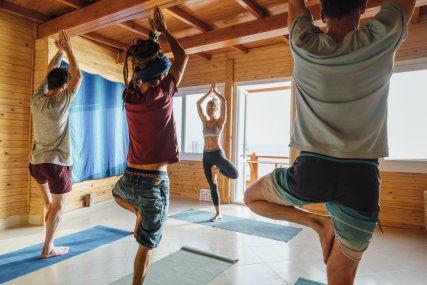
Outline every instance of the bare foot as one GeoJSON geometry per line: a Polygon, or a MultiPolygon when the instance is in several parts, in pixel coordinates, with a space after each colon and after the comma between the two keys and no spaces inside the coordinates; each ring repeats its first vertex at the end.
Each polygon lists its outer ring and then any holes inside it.
{"type": "Polygon", "coordinates": [[[329,217],[324,216],[319,218],[319,222],[320,226],[318,231],[317,232],[319,236],[320,241],[323,254],[324,262],[326,264],[328,260],[332,247],[335,235],[333,230],[333,226],[330,217],[329,217]]]}
{"type": "Polygon", "coordinates": [[[134,230],[134,237],[136,238],[138,233],[142,218],[138,210],[137,210],[135,214],[136,214],[137,218],[134,230]]]}
{"type": "Polygon", "coordinates": [[[51,203],[48,204],[44,207],[46,208],[45,221],[46,222],[49,216],[51,208],[51,203]]]}
{"type": "Polygon", "coordinates": [[[220,171],[220,169],[214,166],[211,167],[212,176],[212,180],[215,185],[217,182],[217,175],[220,171]]]}
{"type": "Polygon", "coordinates": [[[214,222],[220,219],[222,219],[222,214],[221,213],[217,213],[214,217],[209,220],[212,222],[214,222]]]}
{"type": "Polygon", "coordinates": [[[42,253],[40,256],[41,259],[52,258],[50,257],[60,256],[65,254],[68,253],[69,249],[69,247],[55,247],[52,249],[47,253],[42,253]]]}

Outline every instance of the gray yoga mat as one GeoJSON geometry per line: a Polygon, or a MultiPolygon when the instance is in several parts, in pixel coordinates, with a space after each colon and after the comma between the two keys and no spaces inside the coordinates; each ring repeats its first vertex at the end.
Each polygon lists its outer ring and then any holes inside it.
{"type": "MultiPolygon", "coordinates": [[[[238,261],[238,259],[228,257],[186,246],[184,246],[178,251],[157,261],[150,266],[144,285],[176,285],[180,284],[191,285],[198,285],[205,284],[211,280],[238,261]]],[[[132,273],[110,284],[111,285],[127,285],[132,284],[133,273],[132,273]]]]}
{"type": "Polygon", "coordinates": [[[302,278],[300,277],[294,285],[325,285],[325,284],[320,282],[314,281],[304,278],[302,278]]]}
{"type": "Polygon", "coordinates": [[[287,242],[302,230],[301,228],[280,225],[249,219],[226,215],[223,215],[223,218],[215,222],[211,222],[210,219],[215,214],[210,212],[191,209],[186,211],[169,216],[171,218],[177,219],[223,229],[257,236],[287,242]]]}

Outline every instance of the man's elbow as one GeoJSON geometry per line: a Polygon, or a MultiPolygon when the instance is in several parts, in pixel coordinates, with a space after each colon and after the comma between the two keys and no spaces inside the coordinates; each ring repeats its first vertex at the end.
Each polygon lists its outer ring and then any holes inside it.
{"type": "Polygon", "coordinates": [[[79,69],[76,73],[76,79],[78,80],[82,80],[83,79],[83,75],[81,71],[79,69]]]}

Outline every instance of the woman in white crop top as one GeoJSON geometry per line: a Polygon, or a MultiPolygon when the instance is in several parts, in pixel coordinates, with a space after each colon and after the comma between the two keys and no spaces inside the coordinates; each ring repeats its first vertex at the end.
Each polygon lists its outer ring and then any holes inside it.
{"type": "Polygon", "coordinates": [[[197,102],[197,107],[199,116],[203,124],[204,147],[203,158],[203,166],[205,175],[210,187],[212,199],[217,214],[210,220],[213,222],[222,218],[219,205],[219,196],[217,180],[217,174],[220,173],[229,178],[236,179],[238,176],[238,171],[235,167],[225,156],[220,144],[220,136],[226,120],[227,110],[225,97],[220,94],[216,91],[216,85],[212,84],[211,90],[197,102]],[[203,111],[201,105],[210,96],[214,97],[207,103],[206,110],[206,115],[203,111]],[[219,107],[219,100],[221,101],[220,108],[219,107]]]}

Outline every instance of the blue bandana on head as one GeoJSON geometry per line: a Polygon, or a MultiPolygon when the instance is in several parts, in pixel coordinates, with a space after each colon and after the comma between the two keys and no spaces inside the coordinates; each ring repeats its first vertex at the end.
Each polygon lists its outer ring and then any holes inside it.
{"type": "Polygon", "coordinates": [[[161,54],[161,57],[156,59],[145,67],[146,68],[141,69],[137,67],[135,68],[135,72],[139,78],[143,81],[148,81],[153,80],[161,76],[162,74],[167,72],[170,68],[172,64],[171,63],[169,59],[163,54],[161,54]]]}

